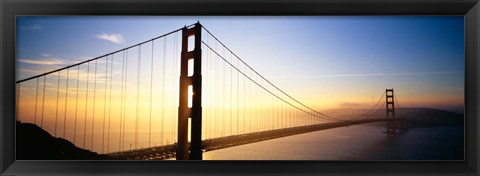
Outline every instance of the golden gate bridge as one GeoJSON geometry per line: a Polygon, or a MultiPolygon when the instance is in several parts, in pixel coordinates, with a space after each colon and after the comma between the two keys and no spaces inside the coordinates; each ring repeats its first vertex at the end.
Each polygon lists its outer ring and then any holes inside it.
{"type": "Polygon", "coordinates": [[[202,152],[320,130],[374,122],[386,121],[386,134],[394,134],[402,132],[407,126],[406,119],[395,117],[395,106],[399,107],[398,101],[394,95],[393,89],[386,89],[376,104],[365,112],[351,119],[341,119],[321,113],[288,94],[263,76],[243,60],[199,22],[123,49],[75,64],[24,79],[16,81],[16,118],[20,121],[37,125],[54,136],[68,140],[78,147],[107,155],[113,159],[149,160],[175,158],[179,160],[202,160],[202,152]],[[385,116],[374,116],[381,110],[385,110],[385,116]]]}

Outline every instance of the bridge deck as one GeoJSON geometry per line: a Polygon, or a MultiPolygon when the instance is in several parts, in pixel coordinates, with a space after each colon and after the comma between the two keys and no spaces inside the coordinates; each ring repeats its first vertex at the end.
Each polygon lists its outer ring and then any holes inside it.
{"type": "MultiPolygon", "coordinates": [[[[225,148],[272,139],[294,135],[316,131],[321,130],[360,124],[384,121],[387,119],[366,119],[364,120],[355,120],[339,122],[334,122],[314,125],[295,127],[266,131],[236,135],[210,139],[202,141],[203,151],[210,151],[225,148]]],[[[170,145],[127,151],[108,154],[111,159],[117,160],[161,160],[175,157],[176,145],[172,144],[170,145]]],[[[401,118],[396,120],[402,120],[401,118]]]]}

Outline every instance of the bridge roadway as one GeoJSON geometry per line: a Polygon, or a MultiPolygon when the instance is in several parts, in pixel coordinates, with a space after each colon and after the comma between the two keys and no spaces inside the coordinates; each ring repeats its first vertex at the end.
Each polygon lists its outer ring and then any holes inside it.
{"type": "MultiPolygon", "coordinates": [[[[202,141],[203,151],[209,151],[231,147],[251,143],[267,140],[310,132],[334,128],[367,123],[386,121],[387,119],[381,118],[383,119],[372,119],[354,120],[319,124],[315,125],[303,126],[287,128],[258,132],[242,134],[210,139],[202,141]]],[[[133,150],[118,152],[107,154],[108,157],[113,160],[161,160],[175,157],[176,146],[175,144],[155,147],[133,150]]],[[[406,123],[398,123],[400,131],[406,127],[406,123]]],[[[406,122],[406,119],[395,119],[400,122],[406,122]]]]}

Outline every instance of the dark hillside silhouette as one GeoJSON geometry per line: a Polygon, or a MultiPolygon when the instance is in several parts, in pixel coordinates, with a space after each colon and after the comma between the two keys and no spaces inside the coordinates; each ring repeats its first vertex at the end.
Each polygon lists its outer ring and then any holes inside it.
{"type": "Polygon", "coordinates": [[[443,110],[427,108],[404,108],[399,110],[398,109],[399,117],[403,117],[408,119],[412,126],[413,127],[421,127],[442,126],[447,126],[464,125],[464,114],[457,113],[443,110]]]}
{"type": "Polygon", "coordinates": [[[92,160],[107,159],[104,155],[100,155],[94,152],[76,147],[75,145],[68,141],[64,139],[60,138],[56,138],[51,135],[50,134],[34,124],[24,123],[17,121],[16,126],[16,159],[21,160],[66,160],[64,159],[73,160],[92,160]]]}

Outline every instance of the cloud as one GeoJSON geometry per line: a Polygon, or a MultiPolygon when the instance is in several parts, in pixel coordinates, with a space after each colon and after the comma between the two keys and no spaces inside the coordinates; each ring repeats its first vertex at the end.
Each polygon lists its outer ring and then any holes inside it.
{"type": "Polygon", "coordinates": [[[38,24],[33,24],[35,25],[28,26],[20,27],[20,29],[25,30],[39,30],[43,28],[44,27],[38,24]]]}
{"type": "Polygon", "coordinates": [[[307,75],[279,76],[273,76],[270,78],[319,78],[338,77],[364,77],[383,76],[407,76],[426,75],[445,74],[455,74],[460,72],[407,72],[405,73],[366,73],[346,74],[341,74],[321,75],[307,75]]]}
{"type": "Polygon", "coordinates": [[[27,75],[27,77],[28,77],[41,74],[46,72],[51,70],[49,70],[45,68],[36,68],[32,69],[28,68],[23,68],[18,71],[21,73],[23,73],[27,75]]]}
{"type": "Polygon", "coordinates": [[[124,40],[121,34],[109,34],[103,33],[101,34],[96,35],[94,36],[98,39],[109,41],[113,43],[119,44],[124,43],[124,40]]]}
{"type": "Polygon", "coordinates": [[[41,55],[41,56],[46,57],[51,57],[53,55],[48,53],[44,53],[42,54],[41,55]]]}
{"type": "Polygon", "coordinates": [[[63,60],[56,58],[45,58],[40,60],[32,59],[17,59],[17,61],[24,63],[38,65],[59,65],[66,64],[63,60]]]}

